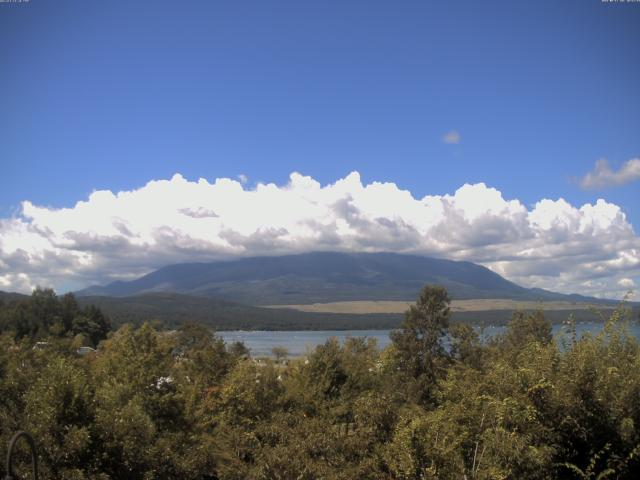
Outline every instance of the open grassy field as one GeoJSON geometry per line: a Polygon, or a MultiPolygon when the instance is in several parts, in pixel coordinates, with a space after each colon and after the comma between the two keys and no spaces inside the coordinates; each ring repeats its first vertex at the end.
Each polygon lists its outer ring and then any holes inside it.
{"type": "MultiPolygon", "coordinates": [[[[470,300],[452,300],[451,307],[453,312],[477,312],[503,310],[511,311],[520,309],[529,310],[540,308],[553,311],[568,310],[587,310],[594,306],[588,303],[580,303],[556,301],[544,302],[509,300],[511,299],[474,299],[470,300]]],[[[343,301],[338,302],[290,305],[274,305],[265,307],[278,309],[287,308],[306,312],[321,313],[360,314],[383,313],[404,313],[412,302],[400,301],[343,301]]],[[[614,307],[598,305],[598,309],[614,307]]]]}

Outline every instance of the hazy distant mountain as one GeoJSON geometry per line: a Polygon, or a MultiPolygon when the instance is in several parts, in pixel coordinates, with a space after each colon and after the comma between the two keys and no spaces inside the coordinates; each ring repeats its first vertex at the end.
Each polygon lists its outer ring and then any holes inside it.
{"type": "Polygon", "coordinates": [[[453,299],[496,298],[534,300],[594,301],[595,299],[578,295],[565,295],[538,289],[527,289],[505,279],[487,268],[473,263],[390,253],[347,253],[318,252],[296,255],[245,258],[238,260],[207,263],[189,263],[166,266],[135,280],[126,282],[120,281],[103,286],[93,286],[78,292],[78,296],[104,296],[123,297],[151,293],[166,292],[220,299],[254,305],[278,305],[355,300],[403,300],[414,301],[423,285],[433,283],[445,286],[453,299]]]}
{"type": "Polygon", "coordinates": [[[21,300],[27,298],[28,296],[23,294],[12,292],[10,292],[0,291],[0,301],[7,302],[9,302],[21,300]]]}

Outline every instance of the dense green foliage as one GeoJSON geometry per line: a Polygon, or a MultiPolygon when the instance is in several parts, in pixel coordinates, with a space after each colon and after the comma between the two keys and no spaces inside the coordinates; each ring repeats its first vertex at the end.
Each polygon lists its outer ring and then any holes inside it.
{"type": "Polygon", "coordinates": [[[18,338],[10,332],[0,336],[0,441],[5,442],[13,431],[22,428],[32,431],[39,445],[44,478],[81,479],[345,479],[423,480],[428,479],[636,479],[640,474],[640,345],[625,331],[625,310],[615,311],[600,334],[552,339],[550,325],[542,313],[516,313],[505,334],[483,344],[469,325],[449,325],[448,295],[442,288],[426,287],[385,350],[380,351],[372,340],[351,338],[342,345],[331,339],[302,358],[286,360],[286,352],[279,352],[278,361],[251,359],[241,344],[228,345],[204,327],[188,323],[175,332],[158,331],[150,325],[121,327],[100,343],[97,353],[79,356],[67,336],[51,333],[46,348],[33,349],[31,337],[18,338]]]}
{"type": "Polygon", "coordinates": [[[44,289],[36,288],[30,297],[16,297],[12,299],[0,300],[0,332],[7,332],[13,335],[15,340],[27,337],[33,340],[44,339],[50,337],[63,338],[76,337],[76,341],[88,345],[95,346],[101,340],[105,339],[110,327],[110,320],[94,305],[80,307],[73,294],[69,294],[59,297],[50,289],[44,289]]]}

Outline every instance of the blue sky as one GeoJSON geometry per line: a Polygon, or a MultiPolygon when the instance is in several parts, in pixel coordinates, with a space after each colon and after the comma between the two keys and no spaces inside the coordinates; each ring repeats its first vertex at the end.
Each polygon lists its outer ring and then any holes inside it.
{"type": "Polygon", "coordinates": [[[71,207],[95,190],[134,190],[155,179],[170,179],[176,172],[188,179],[248,176],[247,188],[261,181],[285,185],[295,170],[326,185],[358,170],[363,184],[385,180],[411,192],[415,196],[452,194],[464,184],[482,182],[530,209],[542,199],[564,200],[576,207],[603,199],[620,207],[637,232],[640,221],[640,185],[637,181],[602,189],[580,189],[579,181],[604,157],[614,172],[640,154],[640,60],[640,3],[603,3],[599,1],[410,1],[406,2],[130,1],[111,0],[106,2],[32,0],[21,4],[0,4],[0,218],[19,216],[22,201],[55,208],[71,207]],[[443,137],[452,130],[460,134],[458,143],[444,143],[443,137]]]}

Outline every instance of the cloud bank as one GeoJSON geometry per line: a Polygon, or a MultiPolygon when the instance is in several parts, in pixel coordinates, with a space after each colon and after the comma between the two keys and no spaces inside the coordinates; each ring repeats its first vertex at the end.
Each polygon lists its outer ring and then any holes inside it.
{"type": "Polygon", "coordinates": [[[623,164],[621,168],[616,172],[611,169],[606,159],[597,160],[593,171],[588,173],[581,179],[580,184],[583,189],[596,189],[622,185],[640,180],[640,159],[637,158],[629,160],[623,164]]]}
{"type": "Polygon", "coordinates": [[[364,185],[356,171],[325,187],[311,177],[293,172],[287,185],[261,184],[249,189],[239,181],[227,178],[189,181],[177,173],[170,180],[155,180],[134,191],[97,191],[71,208],[53,209],[23,201],[19,215],[0,220],[0,290],[27,291],[37,284],[65,290],[114,280],[134,278],[160,266],[183,261],[205,261],[259,255],[272,255],[313,251],[389,251],[420,254],[478,262],[524,286],[548,288],[556,291],[620,297],[640,276],[640,240],[619,207],[603,200],[576,208],[564,200],[541,199],[530,210],[517,199],[505,200],[499,191],[482,183],[463,185],[451,195],[416,197],[392,183],[375,182],[364,185]]]}

